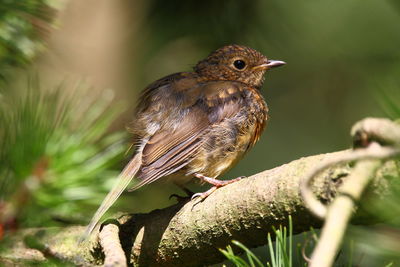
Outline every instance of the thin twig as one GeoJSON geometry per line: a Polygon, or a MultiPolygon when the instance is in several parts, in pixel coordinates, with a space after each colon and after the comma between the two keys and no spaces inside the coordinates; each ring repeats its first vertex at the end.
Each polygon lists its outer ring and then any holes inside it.
{"type": "Polygon", "coordinates": [[[301,180],[300,188],[302,196],[304,200],[306,205],[314,215],[321,219],[325,219],[327,212],[327,207],[323,204],[316,198],[311,189],[311,185],[315,177],[321,173],[326,169],[343,163],[359,160],[376,159],[385,159],[394,157],[400,154],[400,149],[387,147],[382,147],[370,146],[364,149],[349,150],[345,153],[338,156],[329,158],[313,169],[310,172],[305,178],[301,180]]]}
{"type": "Polygon", "coordinates": [[[301,249],[301,254],[304,260],[309,264],[310,264],[311,260],[308,256],[306,252],[309,242],[310,244],[310,239],[313,238],[308,236],[306,237],[301,249]]]}
{"type": "Polygon", "coordinates": [[[369,143],[374,141],[379,143],[383,145],[397,147],[400,145],[400,126],[399,124],[388,119],[382,118],[366,118],[354,124],[351,130],[351,135],[356,146],[358,145],[362,145],[366,146],[365,143],[369,143]]]}
{"type": "Polygon", "coordinates": [[[327,267],[332,266],[336,255],[343,238],[348,223],[351,217],[355,205],[353,200],[358,200],[364,190],[375,173],[376,169],[380,166],[380,162],[377,160],[365,160],[358,162],[354,170],[343,185],[341,192],[332,203],[326,216],[325,223],[322,230],[320,239],[315,249],[312,254],[310,267],[327,267]]]}
{"type": "Polygon", "coordinates": [[[122,249],[119,237],[119,227],[114,224],[108,224],[104,226],[99,234],[100,243],[103,249],[105,255],[104,266],[111,267],[111,266],[122,267],[127,267],[127,262],[124,251],[122,249]]]}
{"type": "Polygon", "coordinates": [[[351,130],[354,142],[356,146],[369,146],[364,149],[357,149],[327,160],[312,170],[306,178],[302,180],[300,187],[301,193],[306,204],[314,214],[325,221],[318,244],[312,254],[310,267],[327,267],[332,266],[355,206],[355,202],[359,200],[365,189],[375,175],[377,170],[381,165],[380,160],[394,157],[400,154],[399,143],[400,145],[400,126],[386,119],[367,118],[355,124],[351,130]],[[332,202],[328,210],[314,195],[310,188],[312,182],[315,177],[328,167],[341,163],[358,160],[353,171],[338,190],[338,195],[332,202]],[[383,147],[379,144],[391,146],[389,147],[383,147]],[[381,144],[375,143],[377,140],[381,144]]]}

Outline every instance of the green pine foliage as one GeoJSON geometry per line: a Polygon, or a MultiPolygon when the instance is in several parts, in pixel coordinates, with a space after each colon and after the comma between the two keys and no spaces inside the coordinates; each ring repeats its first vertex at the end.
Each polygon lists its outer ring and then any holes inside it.
{"type": "Polygon", "coordinates": [[[34,57],[44,46],[43,39],[47,37],[52,27],[52,23],[54,15],[61,5],[61,0],[2,0],[0,4],[0,77],[5,79],[5,72],[8,72],[11,67],[19,66],[23,66],[31,61],[34,57]]]}
{"type": "Polygon", "coordinates": [[[80,222],[88,210],[96,206],[109,188],[109,183],[117,174],[119,168],[112,168],[120,163],[128,145],[124,141],[125,133],[119,132],[107,135],[107,129],[121,111],[121,107],[110,107],[111,98],[105,94],[98,99],[91,99],[76,89],[75,97],[67,97],[62,94],[63,86],[54,90],[42,91],[37,83],[31,83],[30,88],[24,96],[10,94],[2,95],[0,99],[0,172],[0,212],[10,220],[17,220],[21,226],[42,226],[52,224],[54,220],[72,222],[80,222]]]}

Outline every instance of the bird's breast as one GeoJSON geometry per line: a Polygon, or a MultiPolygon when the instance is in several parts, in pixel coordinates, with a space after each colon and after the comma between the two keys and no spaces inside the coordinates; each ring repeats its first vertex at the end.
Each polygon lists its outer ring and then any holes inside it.
{"type": "Polygon", "coordinates": [[[236,114],[229,116],[212,126],[210,130],[203,136],[203,144],[196,155],[188,166],[188,173],[199,173],[211,177],[217,177],[224,173],[234,166],[243,156],[259,139],[265,127],[268,109],[266,104],[263,98],[257,89],[250,89],[245,92],[239,102],[240,106],[236,114]]]}

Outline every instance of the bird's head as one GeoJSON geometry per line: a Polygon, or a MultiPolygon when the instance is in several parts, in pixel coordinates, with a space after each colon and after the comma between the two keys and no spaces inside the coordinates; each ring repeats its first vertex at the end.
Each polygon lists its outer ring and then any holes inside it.
{"type": "Polygon", "coordinates": [[[197,73],[208,80],[220,80],[237,81],[259,88],[262,86],[264,79],[264,75],[269,69],[286,64],[284,61],[274,60],[270,60],[259,52],[246,46],[234,45],[228,45],[214,51],[205,59],[199,62],[194,68],[197,73]]]}

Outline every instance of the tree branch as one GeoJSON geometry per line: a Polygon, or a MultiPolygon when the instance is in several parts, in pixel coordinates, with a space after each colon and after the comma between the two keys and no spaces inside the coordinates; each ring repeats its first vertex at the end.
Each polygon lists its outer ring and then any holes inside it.
{"type": "MultiPolygon", "coordinates": [[[[265,171],[219,189],[202,202],[194,206],[196,200],[183,204],[178,204],[145,214],[124,215],[118,219],[119,233],[123,249],[128,257],[129,262],[145,266],[193,266],[204,265],[221,262],[224,258],[217,248],[225,248],[232,239],[238,240],[250,248],[266,244],[268,231],[273,235],[272,226],[287,225],[287,219],[290,214],[293,218],[294,234],[309,230],[311,226],[318,229],[321,225],[321,221],[312,216],[306,207],[300,193],[300,181],[318,164],[333,157],[339,157],[347,152],[343,151],[333,153],[317,155],[303,158],[270,170],[265,171]]],[[[83,227],[72,227],[63,229],[55,235],[54,231],[33,229],[21,232],[14,240],[19,240],[7,251],[1,255],[9,260],[21,255],[26,248],[21,241],[23,236],[29,235],[34,236],[50,247],[54,251],[63,255],[71,261],[77,263],[102,263],[103,257],[98,245],[89,252],[90,243],[85,249],[76,246],[76,241],[83,231],[83,227]]],[[[334,197],[339,187],[353,169],[347,165],[339,165],[325,170],[314,179],[311,185],[314,195],[321,201],[325,203],[330,202],[334,197]]],[[[378,171],[369,189],[369,196],[382,198],[386,195],[390,194],[387,177],[394,177],[398,175],[395,161],[387,161],[378,171]]],[[[368,224],[364,216],[361,223],[368,224]]]]}
{"type": "MultiPolygon", "coordinates": [[[[306,208],[300,194],[299,181],[317,164],[332,157],[339,157],[347,152],[343,151],[304,158],[258,174],[218,190],[204,201],[193,207],[193,202],[176,205],[163,209],[144,214],[125,215],[120,218],[120,238],[126,254],[130,256],[132,262],[145,266],[159,265],[166,266],[194,266],[202,264],[209,264],[221,261],[223,257],[217,248],[224,248],[233,238],[251,247],[262,245],[266,243],[266,236],[268,232],[272,232],[272,226],[286,225],[288,215],[292,215],[295,233],[306,231],[312,226],[318,228],[322,223],[314,218],[306,208]]],[[[55,251],[68,257],[75,262],[101,262],[101,253],[96,249],[90,253],[75,246],[75,239],[80,235],[84,228],[78,227],[63,230],[55,235],[54,231],[40,230],[40,236],[37,229],[20,234],[36,236],[55,251]]],[[[313,181],[312,188],[314,194],[322,201],[329,202],[335,195],[340,184],[352,170],[349,166],[338,166],[326,170],[313,181]]],[[[371,188],[371,192],[390,193],[385,190],[388,181],[382,178],[396,175],[396,167],[392,162],[388,162],[378,173],[374,183],[371,188]]],[[[20,244],[13,247],[18,251],[25,248],[20,244]]]]}

